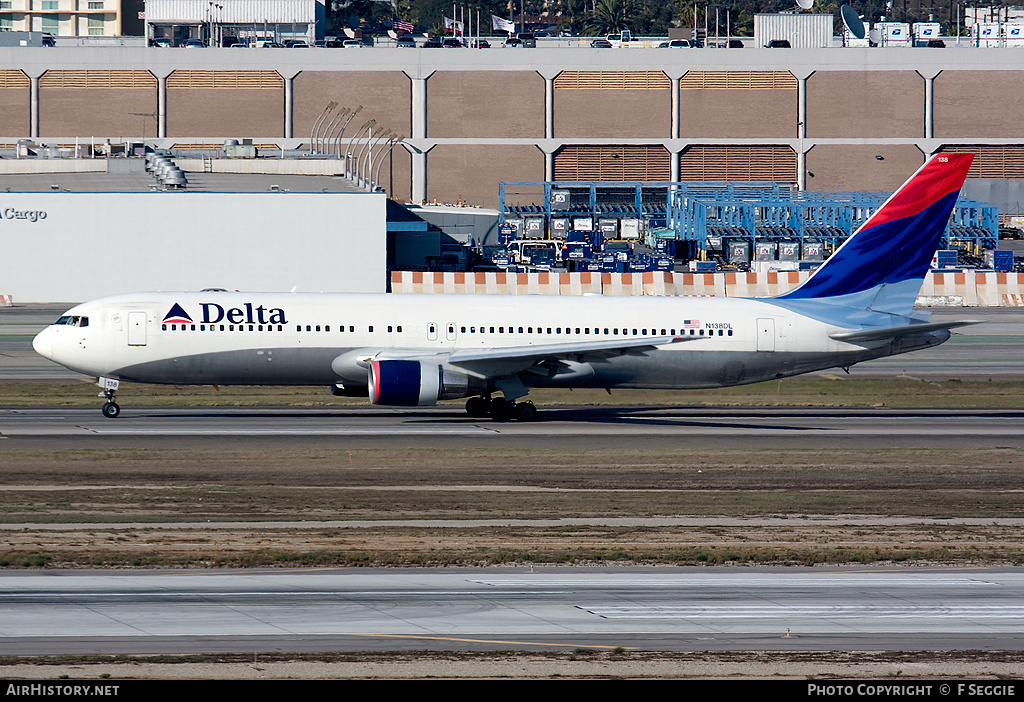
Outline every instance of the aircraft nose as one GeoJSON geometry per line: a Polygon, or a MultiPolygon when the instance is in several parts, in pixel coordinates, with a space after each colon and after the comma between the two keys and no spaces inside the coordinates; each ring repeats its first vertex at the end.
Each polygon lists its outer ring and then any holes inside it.
{"type": "Polygon", "coordinates": [[[35,351],[42,356],[48,359],[52,359],[53,343],[52,330],[48,328],[42,331],[33,338],[32,345],[35,351]]]}

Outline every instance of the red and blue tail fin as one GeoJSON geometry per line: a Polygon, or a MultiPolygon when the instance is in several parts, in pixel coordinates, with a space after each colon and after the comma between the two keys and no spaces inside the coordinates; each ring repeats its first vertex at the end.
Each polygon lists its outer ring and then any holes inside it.
{"type": "Polygon", "coordinates": [[[801,286],[777,298],[784,300],[816,300],[844,306],[904,315],[910,313],[934,254],[937,249],[973,159],[973,154],[950,153],[934,155],[902,186],[801,286]]]}

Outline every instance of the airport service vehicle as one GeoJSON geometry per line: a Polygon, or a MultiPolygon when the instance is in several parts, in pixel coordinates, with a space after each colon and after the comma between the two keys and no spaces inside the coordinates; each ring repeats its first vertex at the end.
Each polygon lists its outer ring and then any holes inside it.
{"type": "Polygon", "coordinates": [[[336,394],[367,396],[373,404],[422,407],[447,399],[467,398],[466,412],[499,420],[535,418],[536,408],[524,399],[533,387],[660,388],[709,388],[751,383],[852,364],[942,344],[954,328],[975,322],[968,320],[931,323],[912,309],[974,155],[938,154],[931,158],[798,288],[777,297],[752,299],[688,297],[281,293],[208,291],[136,293],[104,298],[73,307],[33,339],[35,351],[77,372],[97,377],[106,399],[102,413],[113,418],[121,412],[114,399],[119,383],[326,385],[336,394]]]}
{"type": "Polygon", "coordinates": [[[528,265],[534,262],[534,258],[543,258],[552,262],[557,259],[557,248],[554,242],[542,240],[514,240],[508,244],[507,251],[515,264],[528,265]]]}

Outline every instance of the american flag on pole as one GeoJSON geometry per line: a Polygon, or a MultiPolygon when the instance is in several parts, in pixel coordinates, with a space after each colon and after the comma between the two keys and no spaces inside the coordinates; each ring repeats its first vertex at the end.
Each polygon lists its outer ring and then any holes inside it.
{"type": "Polygon", "coordinates": [[[396,16],[393,20],[393,26],[396,32],[410,33],[414,30],[414,25],[410,22],[401,19],[396,16]]]}

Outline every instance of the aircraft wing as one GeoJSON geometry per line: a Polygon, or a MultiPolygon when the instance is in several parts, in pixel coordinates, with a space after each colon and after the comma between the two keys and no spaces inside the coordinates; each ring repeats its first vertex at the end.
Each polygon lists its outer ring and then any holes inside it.
{"type": "Polygon", "coordinates": [[[483,349],[459,350],[448,356],[447,363],[484,377],[505,377],[536,366],[554,368],[560,363],[569,362],[585,363],[602,361],[615,356],[642,355],[658,346],[705,338],[684,336],[657,336],[635,338],[542,345],[503,347],[483,349]]]}
{"type": "Polygon", "coordinates": [[[981,320],[959,320],[955,321],[915,324],[840,332],[829,333],[829,337],[835,340],[853,343],[886,340],[908,335],[945,329],[949,329],[981,323],[981,320]]]}

